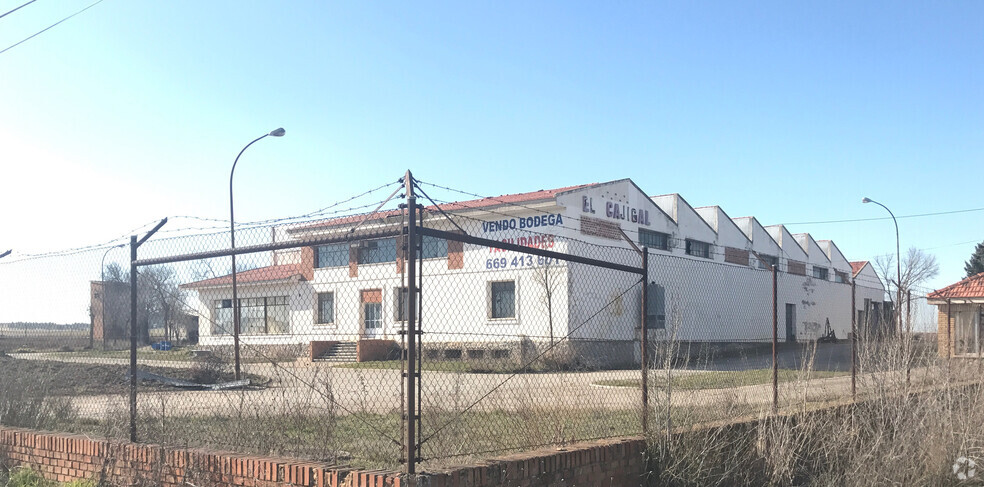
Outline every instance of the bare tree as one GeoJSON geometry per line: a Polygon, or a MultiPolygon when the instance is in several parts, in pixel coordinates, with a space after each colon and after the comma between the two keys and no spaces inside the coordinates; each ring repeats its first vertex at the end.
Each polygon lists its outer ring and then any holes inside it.
{"type": "Polygon", "coordinates": [[[560,275],[552,269],[558,266],[549,259],[544,259],[545,261],[543,265],[534,272],[534,280],[543,288],[544,292],[542,299],[547,312],[550,342],[551,346],[554,344],[554,331],[553,308],[554,294],[560,282],[560,275]]]}
{"type": "MultiPolygon", "coordinates": [[[[141,343],[149,345],[151,322],[165,329],[165,337],[172,338],[176,324],[184,307],[180,289],[178,285],[176,271],[171,266],[152,266],[143,268],[138,272],[137,317],[138,337],[141,343]]],[[[116,263],[112,263],[106,266],[105,274],[107,282],[129,283],[131,276],[116,263]]],[[[127,306],[126,310],[120,309],[121,313],[129,313],[127,306]]]]}
{"type": "Polygon", "coordinates": [[[910,247],[902,257],[901,268],[901,280],[897,277],[897,268],[894,254],[889,254],[877,257],[875,261],[876,270],[887,279],[887,291],[894,296],[899,288],[899,282],[901,281],[901,291],[903,295],[939,274],[939,266],[935,256],[915,247],[910,247]]]}

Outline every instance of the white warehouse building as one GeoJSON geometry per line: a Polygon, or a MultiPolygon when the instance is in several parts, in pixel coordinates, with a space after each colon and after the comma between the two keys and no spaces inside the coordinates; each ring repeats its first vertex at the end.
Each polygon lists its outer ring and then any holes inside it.
{"type": "MultiPolygon", "coordinates": [[[[650,197],[629,179],[452,203],[425,208],[422,218],[425,227],[637,267],[642,264],[638,248],[649,248],[649,338],[708,343],[769,342],[772,334],[772,264],[778,268],[778,336],[781,341],[807,341],[824,337],[849,338],[852,316],[866,321],[877,305],[887,308],[884,287],[868,263],[851,263],[831,240],[815,240],[809,233],[792,234],[782,225],[764,226],[754,217],[731,218],[718,206],[692,208],[678,193],[650,197]],[[851,310],[851,282],[857,280],[855,307],[851,310]]],[[[421,330],[423,343],[460,344],[465,353],[474,343],[503,344],[502,355],[520,340],[536,345],[566,337],[584,347],[579,353],[597,354],[591,343],[605,342],[614,355],[637,359],[642,299],[639,275],[457,241],[425,237],[422,243],[421,330]]],[[[358,222],[362,230],[396,233],[405,224],[401,210],[377,213],[362,223],[364,215],[273,229],[277,243],[296,241],[300,247],[272,252],[271,265],[237,273],[241,312],[241,342],[249,346],[282,345],[309,347],[313,358],[337,343],[357,343],[359,359],[370,359],[388,343],[398,343],[405,323],[406,266],[398,235],[314,246],[303,243],[347,234],[358,222]]],[[[233,325],[231,275],[181,285],[190,292],[199,318],[201,346],[231,346],[233,325]]]]}

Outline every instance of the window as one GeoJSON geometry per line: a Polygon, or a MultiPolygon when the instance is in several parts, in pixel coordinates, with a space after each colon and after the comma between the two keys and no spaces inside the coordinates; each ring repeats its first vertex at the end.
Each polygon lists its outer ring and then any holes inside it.
{"type": "Polygon", "coordinates": [[[817,279],[828,280],[828,269],[823,267],[813,266],[813,277],[817,279]]]}
{"type": "Polygon", "coordinates": [[[501,282],[492,282],[490,287],[491,293],[491,319],[515,318],[515,281],[503,281],[501,282]]]}
{"type": "Polygon", "coordinates": [[[318,308],[317,323],[322,324],[334,324],[334,296],[333,292],[326,292],[324,293],[318,293],[318,308]]]}
{"type": "Polygon", "coordinates": [[[788,260],[787,263],[788,273],[797,275],[806,276],[806,267],[805,263],[797,261],[792,260],[788,260]]]}
{"type": "Polygon", "coordinates": [[[422,236],[421,249],[421,259],[444,258],[448,256],[448,240],[428,236],[422,236]]]}
{"type": "Polygon", "coordinates": [[[703,258],[711,258],[710,253],[710,244],[705,242],[688,239],[686,241],[686,254],[703,258]]]}
{"type": "Polygon", "coordinates": [[[765,254],[755,254],[758,258],[759,264],[759,268],[764,269],[771,269],[772,265],[778,267],[779,263],[778,257],[776,256],[765,254]]]}
{"type": "Polygon", "coordinates": [[[395,262],[397,245],[395,239],[382,239],[367,241],[360,244],[358,250],[358,264],[367,264],[391,262],[395,262]]]}
{"type": "Polygon", "coordinates": [[[222,300],[216,300],[214,304],[214,312],[211,335],[223,335],[232,334],[233,328],[233,323],[234,319],[231,299],[226,299],[222,300]]]}
{"type": "Polygon", "coordinates": [[[835,271],[835,282],[840,283],[846,283],[848,282],[848,278],[846,273],[839,271],[835,271]]]}
{"type": "Polygon", "coordinates": [[[349,265],[349,246],[346,242],[339,244],[330,244],[317,247],[316,252],[316,261],[315,266],[319,268],[330,267],[343,267],[349,265]]]}
{"type": "Polygon", "coordinates": [[[399,322],[403,322],[407,321],[408,311],[407,312],[408,294],[408,289],[404,287],[394,289],[394,300],[395,308],[394,313],[395,321],[399,322]]]}
{"type": "MultiPolygon", "coordinates": [[[[286,296],[269,297],[239,298],[240,316],[240,335],[285,334],[289,333],[289,315],[286,296]]],[[[213,335],[225,335],[233,333],[234,325],[234,312],[231,299],[215,300],[215,308],[213,328],[213,335]]]]}
{"type": "Polygon", "coordinates": [[[382,303],[374,303],[368,302],[363,304],[364,327],[369,334],[370,330],[374,330],[382,328],[382,303]]]}
{"type": "Polygon", "coordinates": [[[638,243],[643,246],[653,249],[663,250],[665,251],[669,249],[669,234],[652,231],[641,228],[639,228],[638,243]]]}
{"type": "Polygon", "coordinates": [[[663,287],[654,283],[647,285],[647,302],[646,323],[648,329],[665,329],[665,291],[663,287]]]}

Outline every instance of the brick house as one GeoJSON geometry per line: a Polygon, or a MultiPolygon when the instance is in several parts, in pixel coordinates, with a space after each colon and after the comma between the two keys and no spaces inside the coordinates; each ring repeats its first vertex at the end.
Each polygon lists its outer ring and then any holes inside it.
{"type": "Polygon", "coordinates": [[[980,357],[984,344],[984,284],[984,273],[979,273],[939,290],[929,293],[927,303],[938,306],[938,349],[941,357],[980,357]]]}

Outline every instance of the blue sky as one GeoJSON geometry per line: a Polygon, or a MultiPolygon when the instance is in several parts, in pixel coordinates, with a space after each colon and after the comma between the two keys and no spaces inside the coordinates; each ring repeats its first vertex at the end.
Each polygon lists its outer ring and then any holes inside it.
{"type": "MultiPolygon", "coordinates": [[[[903,215],[984,207],[980,189],[984,152],[984,4],[980,2],[488,2],[376,3],[184,1],[163,2],[107,0],[0,56],[1,247],[28,253],[102,242],[157,218],[178,215],[226,218],[228,171],[242,145],[275,127],[286,127],[287,137],[260,141],[244,155],[236,172],[236,220],[256,220],[304,213],[398,178],[409,167],[422,180],[487,196],[629,177],[650,194],[681,193],[693,206],[720,205],[733,217],[755,215],[764,224],[885,217],[883,209],[859,202],[868,195],[903,215]]],[[[929,249],[941,262],[941,274],[929,287],[938,287],[959,279],[974,242],[984,241],[984,211],[899,220],[903,246],[929,249]]],[[[891,221],[789,226],[791,230],[835,241],[850,260],[870,259],[895,250],[891,221]]],[[[92,2],[42,0],[0,19],[0,50],[92,2]]],[[[0,1],[0,12],[15,8],[21,1],[0,1]]]]}

